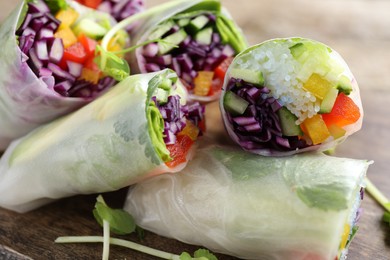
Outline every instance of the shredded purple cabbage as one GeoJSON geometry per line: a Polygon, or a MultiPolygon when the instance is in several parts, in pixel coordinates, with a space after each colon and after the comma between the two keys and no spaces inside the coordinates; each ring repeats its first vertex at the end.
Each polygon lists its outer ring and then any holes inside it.
{"type": "Polygon", "coordinates": [[[270,90],[264,86],[260,87],[244,81],[240,79],[231,78],[226,89],[231,91],[248,102],[250,103],[243,115],[235,116],[227,113],[228,120],[233,127],[235,133],[239,139],[239,142],[242,147],[248,150],[263,149],[270,148],[282,151],[294,150],[303,148],[307,146],[306,142],[296,136],[289,137],[283,135],[278,114],[277,111],[282,107],[278,101],[274,98],[269,96],[270,90]]]}
{"type": "MultiPolygon", "coordinates": [[[[222,43],[219,33],[215,29],[212,35],[210,44],[206,45],[198,42],[192,32],[185,27],[184,28],[188,36],[179,44],[178,48],[174,48],[169,52],[163,55],[158,55],[159,48],[157,43],[151,43],[143,47],[142,52],[141,52],[145,62],[144,66],[145,72],[153,72],[168,68],[173,69],[185,83],[186,87],[191,91],[194,87],[194,78],[198,75],[198,71],[213,71],[223,60],[236,54],[234,49],[230,45],[222,43]]],[[[176,23],[170,30],[161,37],[162,39],[180,30],[182,28],[176,23]]],[[[215,15],[207,13],[208,23],[206,27],[211,27],[215,28],[215,15]]]]}
{"type": "Polygon", "coordinates": [[[23,54],[23,59],[29,66],[38,78],[50,89],[65,97],[79,97],[87,99],[91,99],[98,95],[102,91],[111,87],[115,84],[115,80],[109,77],[101,78],[97,84],[83,80],[76,80],[81,74],[82,64],[68,62],[66,71],[57,65],[63,57],[64,49],[62,39],[53,37],[61,22],[55,18],[50,12],[49,8],[45,2],[41,0],[35,2],[28,3],[28,11],[22,24],[16,32],[19,43],[19,47],[23,54]]]}
{"type": "MultiPolygon", "coordinates": [[[[167,145],[170,144],[174,144],[176,141],[176,135],[185,128],[187,119],[191,121],[197,126],[204,118],[205,106],[197,102],[189,103],[191,104],[181,105],[180,102],[180,95],[173,95],[168,97],[167,103],[161,103],[157,100],[155,96],[152,99],[156,105],[160,112],[164,120],[164,141],[167,145]]],[[[201,132],[198,134],[202,134],[201,132]]]]}

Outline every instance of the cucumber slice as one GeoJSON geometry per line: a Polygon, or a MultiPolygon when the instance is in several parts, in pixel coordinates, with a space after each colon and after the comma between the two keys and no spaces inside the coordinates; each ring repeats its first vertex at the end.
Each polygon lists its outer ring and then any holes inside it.
{"type": "Polygon", "coordinates": [[[212,30],[211,26],[200,31],[195,35],[195,39],[199,44],[210,45],[212,41],[213,28],[212,30]]]}
{"type": "Polygon", "coordinates": [[[297,117],[289,111],[286,107],[282,107],[282,108],[278,110],[278,114],[280,121],[282,130],[282,134],[285,136],[301,136],[304,134],[303,133],[299,125],[296,124],[297,117]]]}
{"type": "Polygon", "coordinates": [[[148,38],[151,40],[155,39],[159,39],[160,38],[170,30],[175,24],[173,21],[169,20],[159,25],[158,26],[149,36],[148,38]]]}
{"type": "Polygon", "coordinates": [[[199,31],[206,26],[206,25],[209,21],[209,19],[208,17],[204,15],[200,15],[191,20],[188,25],[188,30],[193,33],[195,33],[199,31]]]}
{"type": "Polygon", "coordinates": [[[231,77],[244,80],[246,82],[254,84],[259,86],[263,86],[264,84],[264,80],[263,73],[260,71],[254,71],[246,69],[244,69],[232,68],[230,71],[230,77],[231,77]]]}
{"type": "Polygon", "coordinates": [[[162,55],[166,54],[167,53],[172,50],[175,46],[180,44],[187,36],[187,34],[183,29],[180,30],[164,38],[164,42],[165,41],[168,43],[159,42],[158,44],[159,50],[159,54],[162,55]]]}
{"type": "Polygon", "coordinates": [[[178,19],[177,23],[180,27],[184,27],[188,25],[190,23],[190,19],[188,18],[184,18],[179,20],[178,19]]]}
{"type": "Polygon", "coordinates": [[[304,44],[300,42],[301,43],[298,43],[294,45],[289,48],[292,55],[295,59],[296,59],[302,55],[307,49],[305,45],[304,44]]]}
{"type": "Polygon", "coordinates": [[[85,34],[88,37],[94,39],[98,39],[102,38],[106,34],[108,30],[104,27],[99,24],[95,21],[91,19],[86,18],[79,21],[73,28],[73,30],[77,36],[81,33],[85,34]]]}
{"type": "Polygon", "coordinates": [[[349,95],[351,93],[352,89],[352,85],[350,79],[346,76],[342,75],[338,83],[337,84],[337,89],[341,92],[346,93],[344,94],[349,95]]]}
{"type": "Polygon", "coordinates": [[[249,104],[249,102],[248,102],[231,91],[227,91],[225,94],[223,101],[224,108],[233,115],[242,115],[245,111],[247,108],[249,104]]]}
{"type": "Polygon", "coordinates": [[[336,88],[330,88],[330,89],[325,96],[321,103],[319,113],[330,113],[333,107],[335,102],[338,95],[339,90],[336,88]]]}

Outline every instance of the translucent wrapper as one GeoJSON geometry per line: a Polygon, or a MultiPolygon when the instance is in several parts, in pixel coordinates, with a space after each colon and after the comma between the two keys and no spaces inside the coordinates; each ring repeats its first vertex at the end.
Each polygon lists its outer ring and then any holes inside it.
{"type": "Polygon", "coordinates": [[[337,257],[345,256],[347,252],[347,240],[350,242],[356,220],[356,213],[360,203],[362,182],[370,163],[366,161],[331,157],[320,154],[306,154],[280,158],[270,157],[261,157],[236,149],[216,146],[198,149],[196,158],[192,160],[182,172],[175,174],[167,174],[155,177],[140,183],[130,189],[124,208],[134,216],[138,225],[157,234],[192,244],[204,246],[214,251],[232,255],[245,259],[286,259],[295,260],[304,259],[333,260],[337,257]]]}
{"type": "Polygon", "coordinates": [[[136,18],[140,26],[134,30],[131,36],[132,46],[151,40],[162,38],[166,43],[153,43],[143,48],[139,48],[129,56],[132,73],[144,73],[166,68],[174,69],[188,89],[191,99],[203,102],[209,102],[219,98],[224,75],[214,75],[204,83],[207,87],[198,89],[194,83],[199,71],[207,71],[211,73],[227,58],[233,57],[247,47],[246,39],[241,30],[233,20],[227,10],[223,8],[219,0],[198,0],[192,1],[180,0],[166,3],[149,10],[140,18],[136,18]],[[190,24],[193,20],[198,20],[194,25],[190,24]],[[171,48],[167,47],[170,42],[171,48]]]}
{"type": "MultiPolygon", "coordinates": [[[[0,206],[19,212],[25,212],[38,207],[52,200],[77,194],[85,194],[112,191],[122,188],[153,175],[180,170],[185,166],[186,162],[180,164],[173,168],[166,167],[156,150],[150,134],[146,109],[156,88],[166,79],[177,80],[177,75],[168,69],[160,72],[133,76],[126,78],[105,94],[77,111],[38,128],[18,140],[13,141],[0,160],[0,206]]],[[[186,92],[178,80],[173,93],[181,96],[182,103],[186,101],[186,92]]],[[[186,156],[192,156],[190,151],[186,156]]]]}
{"type": "Polygon", "coordinates": [[[313,40],[301,38],[286,38],[270,40],[251,47],[241,53],[235,58],[227,71],[220,101],[220,106],[225,127],[231,139],[246,150],[257,154],[269,156],[284,156],[302,152],[316,150],[323,151],[334,147],[362,127],[363,111],[358,85],[346,63],[336,51],[321,43],[313,40]]]}
{"type": "MultiPolygon", "coordinates": [[[[11,141],[24,135],[36,127],[77,109],[91,101],[91,98],[64,97],[59,94],[52,89],[49,89],[47,84],[41,79],[37,77],[29,66],[26,61],[27,57],[20,49],[18,45],[18,40],[15,34],[19,23],[23,21],[26,12],[24,0],[19,5],[2,24],[0,28],[0,44],[2,47],[0,54],[0,70],[2,75],[0,79],[0,151],[3,151],[11,141]]],[[[98,13],[90,9],[82,6],[72,1],[67,2],[82,16],[87,15],[91,12],[98,13]]],[[[115,21],[111,18],[113,23],[115,21]]]]}

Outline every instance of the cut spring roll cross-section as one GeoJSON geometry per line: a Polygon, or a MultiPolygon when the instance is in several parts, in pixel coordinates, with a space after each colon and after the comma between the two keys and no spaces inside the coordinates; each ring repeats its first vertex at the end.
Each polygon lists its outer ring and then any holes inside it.
{"type": "Polygon", "coordinates": [[[236,57],[228,69],[224,84],[220,105],[225,126],[230,137],[244,149],[257,154],[279,156],[312,150],[325,150],[330,149],[361,128],[363,115],[363,111],[358,87],[355,79],[345,62],[338,53],[326,45],[312,40],[299,38],[289,38],[271,40],[249,48],[236,57]]]}
{"type": "Polygon", "coordinates": [[[226,70],[235,55],[246,48],[246,41],[240,30],[230,17],[226,10],[222,8],[220,1],[210,0],[178,1],[159,6],[149,10],[150,14],[145,21],[140,22],[141,26],[132,34],[132,45],[155,39],[162,39],[157,43],[151,43],[133,52],[131,59],[132,73],[141,73],[157,71],[166,68],[174,69],[185,85],[190,94],[190,98],[204,102],[215,100],[219,97],[226,70]],[[156,12],[152,10],[161,10],[156,12]]]}
{"type": "MultiPolygon", "coordinates": [[[[0,151],[4,149],[12,140],[25,134],[34,128],[82,106],[92,100],[102,92],[115,84],[115,80],[102,73],[94,61],[96,57],[95,49],[101,39],[115,23],[114,19],[107,14],[90,9],[72,1],[37,1],[23,1],[3,23],[0,28],[0,43],[3,49],[0,53],[0,70],[2,74],[0,81],[0,120],[1,124],[0,139],[0,151]]],[[[122,49],[127,41],[127,36],[124,31],[120,31],[108,46],[112,50],[122,49]]]]}
{"type": "Polygon", "coordinates": [[[285,157],[264,157],[249,153],[237,148],[230,148],[214,146],[198,149],[197,155],[182,172],[153,177],[130,188],[124,208],[133,215],[138,225],[157,234],[182,241],[186,243],[204,246],[214,251],[231,255],[244,259],[285,260],[305,260],[309,259],[322,260],[344,259],[348,247],[357,229],[356,223],[360,215],[358,210],[362,195],[362,182],[370,162],[360,160],[331,157],[318,153],[310,153],[285,157]]]}
{"type": "Polygon", "coordinates": [[[203,116],[203,107],[196,103],[187,103],[186,91],[173,71],[165,70],[157,73],[143,74],[128,77],[97,99],[73,113],[37,128],[25,136],[12,142],[1,158],[0,165],[0,206],[19,212],[29,211],[53,200],[77,194],[97,193],[116,190],[122,188],[153,175],[181,170],[193,154],[196,139],[201,132],[198,127],[201,123],[203,116]]]}

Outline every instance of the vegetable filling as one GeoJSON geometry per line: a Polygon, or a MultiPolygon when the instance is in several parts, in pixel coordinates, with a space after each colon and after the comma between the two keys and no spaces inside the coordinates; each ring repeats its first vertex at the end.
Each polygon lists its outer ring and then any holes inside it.
{"type": "Polygon", "coordinates": [[[226,31],[226,21],[218,15],[211,13],[201,13],[196,16],[188,17],[180,14],[161,24],[149,35],[149,39],[162,38],[162,42],[149,44],[144,47],[141,52],[144,59],[143,70],[147,72],[152,72],[161,70],[165,68],[171,68],[177,73],[191,94],[198,96],[212,96],[220,92],[227,67],[239,50],[239,43],[235,44],[236,49],[231,45],[229,36],[223,35],[222,31],[226,31]]]}
{"type": "Polygon", "coordinates": [[[164,85],[162,83],[152,97],[148,108],[149,124],[153,124],[153,128],[154,132],[152,138],[154,144],[158,153],[167,166],[172,167],[172,168],[187,161],[187,154],[194,143],[205,129],[203,128],[205,107],[199,103],[195,102],[184,104],[181,101],[181,96],[177,94],[172,93],[176,86],[174,85],[168,88],[164,85]],[[156,113],[158,110],[158,115],[149,116],[153,113],[156,113]]]}
{"type": "Polygon", "coordinates": [[[241,146],[248,150],[268,149],[282,151],[290,151],[321,144],[330,140],[334,140],[344,137],[347,132],[345,127],[355,123],[362,117],[359,107],[349,95],[352,91],[352,84],[350,79],[342,73],[346,70],[333,57],[332,50],[316,43],[306,42],[291,43],[286,41],[281,43],[268,42],[239,56],[231,66],[228,72],[229,80],[226,86],[226,91],[223,101],[223,106],[227,113],[227,118],[241,146]]]}
{"type": "MultiPolygon", "coordinates": [[[[72,97],[93,98],[105,89],[112,87],[115,83],[114,79],[104,75],[94,61],[96,57],[95,49],[99,41],[110,28],[109,16],[104,16],[91,14],[81,18],[79,13],[63,1],[50,2],[39,0],[27,4],[27,13],[21,25],[16,32],[18,38],[20,50],[23,52],[25,61],[40,80],[46,84],[48,88],[65,97],[72,97]]],[[[121,36],[112,41],[109,47],[113,50],[120,50],[124,47],[125,39],[121,36]]]]}

